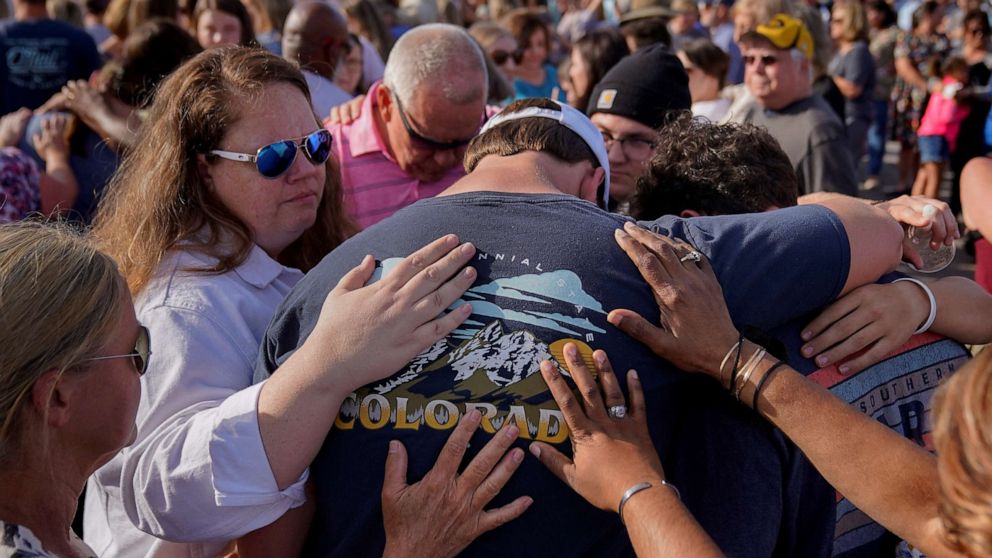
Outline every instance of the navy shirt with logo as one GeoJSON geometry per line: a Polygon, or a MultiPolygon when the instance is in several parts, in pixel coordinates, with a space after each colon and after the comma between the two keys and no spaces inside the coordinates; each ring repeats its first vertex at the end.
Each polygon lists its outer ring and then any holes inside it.
{"type": "MultiPolygon", "coordinates": [[[[609,310],[628,307],[657,323],[659,308],[635,267],[615,243],[613,233],[625,220],[571,196],[477,192],[422,200],[345,242],[303,279],[278,310],[262,343],[256,379],[274,371],[309,336],[328,292],[367,253],[379,260],[378,276],[427,243],[449,232],[475,244],[478,279],[457,304],[472,303],[473,313],[459,329],[421,353],[396,374],[358,389],[343,403],[337,421],[310,470],[317,489],[317,510],[304,553],[310,556],[380,556],[384,545],[380,492],[389,440],[401,440],[409,451],[409,482],[423,478],[462,414],[478,408],[485,418],[467,453],[474,455],[506,420],[520,427],[519,447],[539,439],[570,452],[564,421],[537,368],[541,358],[561,362],[564,343],[576,342],[587,359],[595,349],[606,349],[616,370],[638,369],[645,390],[651,433],[670,481],[678,487],[687,506],[728,556],[829,556],[834,526],[834,493],[789,441],[711,379],[678,371],[605,321],[609,310]]],[[[764,214],[690,219],[667,217],[647,224],[659,232],[686,239],[711,258],[736,324],[766,331],[799,318],[836,298],[846,280],[850,264],[848,239],[838,218],[824,207],[806,206],[764,214]]],[[[634,555],[626,533],[616,514],[596,510],[529,455],[492,505],[502,505],[524,494],[535,500],[524,516],[481,537],[464,551],[470,556],[603,556],[634,555]]],[[[445,510],[423,509],[423,521],[431,521],[445,510]]]]}
{"type": "Polygon", "coordinates": [[[0,115],[12,112],[22,107],[34,109],[39,107],[71,80],[88,79],[92,73],[101,67],[102,61],[93,39],[83,30],[63,22],[50,19],[25,21],[7,21],[0,24],[0,81],[3,85],[0,97],[0,115]]]}

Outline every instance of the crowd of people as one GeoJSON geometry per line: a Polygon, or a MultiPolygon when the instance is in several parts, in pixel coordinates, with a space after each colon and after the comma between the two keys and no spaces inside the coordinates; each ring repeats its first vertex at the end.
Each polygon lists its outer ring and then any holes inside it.
{"type": "Polygon", "coordinates": [[[990,5],[975,1],[617,0],[569,0],[521,5],[513,0],[13,0],[0,10],[0,246],[0,489],[0,556],[117,557],[230,556],[567,556],[992,556],[992,353],[982,350],[992,335],[992,152],[990,5]],[[975,238],[975,278],[910,274],[965,243],[961,230],[975,238]],[[898,146],[896,172],[883,173],[886,153],[898,146]]]}

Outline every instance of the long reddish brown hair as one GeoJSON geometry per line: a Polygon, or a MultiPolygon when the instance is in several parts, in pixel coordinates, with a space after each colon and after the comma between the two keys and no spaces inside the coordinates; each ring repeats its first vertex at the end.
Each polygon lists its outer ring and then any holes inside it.
{"type": "MultiPolygon", "coordinates": [[[[285,60],[260,49],[233,47],[207,50],[182,65],[162,83],[135,146],[125,156],[98,211],[92,232],[102,249],[117,261],[132,293],[137,294],[147,285],[166,253],[182,241],[184,250],[199,250],[217,259],[216,265],[195,271],[220,274],[235,268],[245,260],[254,245],[250,228],[227,209],[213,193],[198,171],[197,157],[217,148],[231,126],[241,117],[239,110],[258,96],[269,83],[288,83],[298,88],[310,103],[309,89],[299,69],[285,60]]],[[[315,224],[279,256],[281,263],[307,271],[356,230],[344,211],[339,171],[333,157],[328,159],[324,192],[315,224]]]]}

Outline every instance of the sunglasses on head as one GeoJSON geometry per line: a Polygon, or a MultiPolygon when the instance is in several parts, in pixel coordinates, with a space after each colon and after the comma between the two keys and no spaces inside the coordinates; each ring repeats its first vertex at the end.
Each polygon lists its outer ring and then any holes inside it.
{"type": "MultiPolygon", "coordinates": [[[[414,130],[409,121],[406,112],[397,95],[390,95],[396,104],[399,115],[403,125],[410,139],[421,148],[425,150],[436,151],[444,151],[465,148],[475,136],[465,139],[446,142],[425,137],[414,130]]],[[[483,121],[480,125],[480,129],[485,122],[486,114],[484,110],[483,117],[483,121]]]]}
{"type": "Polygon", "coordinates": [[[332,143],[332,135],[326,130],[320,129],[305,136],[281,140],[264,146],[258,149],[255,155],[221,150],[211,150],[208,154],[232,161],[254,163],[259,173],[266,178],[274,179],[289,170],[293,164],[301,148],[309,161],[315,165],[324,164],[329,157],[332,143]]]}
{"type": "Polygon", "coordinates": [[[502,66],[512,57],[513,61],[517,64],[521,63],[523,55],[523,51],[518,49],[517,51],[510,52],[500,49],[490,52],[490,57],[497,66],[502,66]]]}
{"type": "Polygon", "coordinates": [[[149,358],[151,354],[150,345],[150,336],[147,328],[143,326],[139,326],[139,332],[135,344],[133,353],[95,357],[86,359],[82,362],[106,360],[122,358],[131,358],[134,366],[139,375],[143,375],[147,369],[149,358]]]}
{"type": "Polygon", "coordinates": [[[750,55],[744,55],[743,60],[746,66],[752,65],[759,61],[765,66],[772,66],[778,62],[778,57],[771,55],[756,56],[750,55]]]}

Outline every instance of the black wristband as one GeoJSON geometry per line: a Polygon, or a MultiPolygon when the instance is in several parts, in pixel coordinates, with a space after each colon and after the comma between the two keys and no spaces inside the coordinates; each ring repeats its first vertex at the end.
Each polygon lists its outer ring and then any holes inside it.
{"type": "Polygon", "coordinates": [[[752,409],[757,412],[758,399],[761,390],[765,385],[770,376],[771,376],[781,367],[786,365],[786,363],[780,360],[768,369],[756,386],[753,396],[752,403],[752,409]]]}

